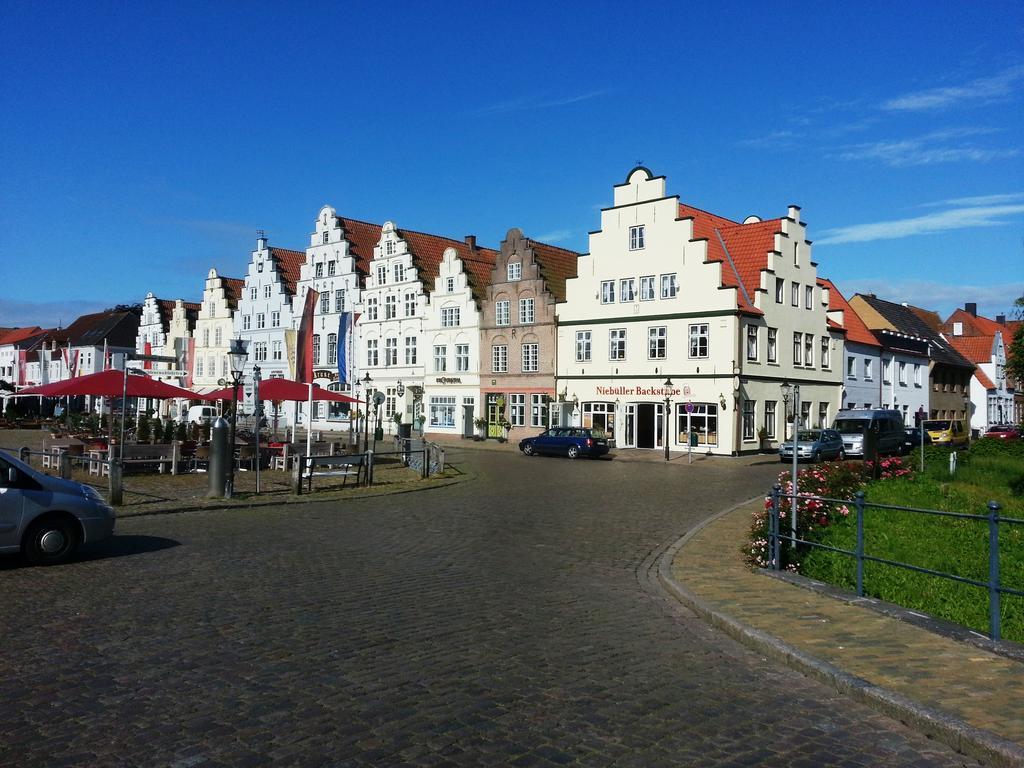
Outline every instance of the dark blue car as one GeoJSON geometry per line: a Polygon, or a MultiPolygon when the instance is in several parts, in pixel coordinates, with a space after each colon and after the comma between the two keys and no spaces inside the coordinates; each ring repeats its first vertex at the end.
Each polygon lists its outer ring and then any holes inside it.
{"type": "Polygon", "coordinates": [[[573,459],[583,456],[597,458],[609,452],[608,439],[588,428],[576,427],[554,427],[534,437],[526,438],[520,441],[519,448],[527,456],[538,454],[563,455],[573,459]]]}

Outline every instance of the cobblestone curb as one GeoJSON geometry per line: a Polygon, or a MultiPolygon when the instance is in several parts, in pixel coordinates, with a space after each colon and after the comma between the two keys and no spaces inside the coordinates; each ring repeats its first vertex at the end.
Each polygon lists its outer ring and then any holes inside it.
{"type": "Polygon", "coordinates": [[[872,684],[833,665],[795,648],[778,638],[749,626],[714,608],[673,578],[671,571],[672,562],[688,541],[705,527],[737,509],[761,498],[760,496],[720,512],[705,520],[663,550],[658,561],[658,579],[662,587],[672,596],[714,626],[755,651],[832,686],[837,690],[951,747],[961,753],[995,766],[1024,766],[1024,748],[989,731],[974,727],[956,718],[935,711],[894,692],[872,684]]]}

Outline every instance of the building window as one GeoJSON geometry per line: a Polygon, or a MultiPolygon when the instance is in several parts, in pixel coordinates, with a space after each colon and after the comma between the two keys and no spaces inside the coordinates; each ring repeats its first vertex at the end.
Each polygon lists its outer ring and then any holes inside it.
{"type": "Polygon", "coordinates": [[[378,265],[376,271],[376,283],[379,287],[386,283],[387,269],[386,265],[378,265]]]}
{"type": "Polygon", "coordinates": [[[507,266],[507,281],[515,281],[521,279],[522,270],[522,266],[521,262],[510,262],[507,266]]]}
{"type": "Polygon", "coordinates": [[[323,263],[316,263],[315,266],[315,278],[322,278],[324,275],[324,268],[323,263]]]}
{"type": "Polygon", "coordinates": [[[263,329],[266,327],[265,320],[265,313],[256,313],[256,329],[263,329]]]}
{"type": "Polygon", "coordinates": [[[332,260],[332,261],[328,262],[327,267],[327,272],[328,276],[334,276],[336,273],[336,262],[332,260]]]}
{"type": "Polygon", "coordinates": [[[367,366],[378,366],[379,362],[378,340],[374,339],[369,339],[367,342],[367,366]]]}
{"type": "Polygon", "coordinates": [[[630,227],[629,232],[629,250],[637,250],[644,249],[645,233],[645,229],[644,225],[640,225],[630,227]]]}
{"type": "Polygon", "coordinates": [[[441,323],[442,327],[457,327],[460,322],[460,309],[457,307],[444,307],[441,311],[441,323]]]}
{"type": "Polygon", "coordinates": [[[602,281],[601,286],[601,304],[609,304],[614,302],[615,292],[614,281],[602,281]]]}
{"type": "Polygon", "coordinates": [[[538,355],[539,345],[536,343],[528,343],[522,345],[522,372],[538,372],[538,355]]]}
{"type": "Polygon", "coordinates": [[[447,277],[446,280],[446,292],[450,293],[454,292],[455,288],[455,279],[452,277],[447,277]]]}
{"type": "Polygon", "coordinates": [[[395,254],[395,242],[392,240],[385,240],[385,255],[389,256],[395,254]]]}
{"type": "Polygon", "coordinates": [[[433,427],[455,427],[455,418],[456,398],[453,396],[431,396],[429,402],[429,424],[433,427]]]}
{"type": "Polygon", "coordinates": [[[814,363],[813,353],[814,339],[813,335],[809,333],[804,335],[804,362],[806,366],[813,367],[814,363]]]}
{"type": "MultiPolygon", "coordinates": [[[[314,334],[312,338],[312,359],[314,364],[320,364],[320,334],[314,334]]],[[[256,343],[257,349],[260,345],[260,343],[256,343]]]]}
{"type": "Polygon", "coordinates": [[[793,365],[802,365],[802,351],[803,347],[802,340],[802,333],[795,331],[793,339],[793,365]]]}
{"type": "Polygon", "coordinates": [[[345,311],[345,291],[342,289],[336,289],[335,292],[335,312],[339,313],[345,311]]]}
{"type": "Polygon", "coordinates": [[[873,381],[873,360],[865,358],[864,361],[864,377],[866,381],[873,381]]]}
{"type": "MultiPolygon", "coordinates": [[[[218,347],[222,346],[222,329],[218,325],[214,332],[214,338],[215,342],[214,346],[218,347]]],[[[208,331],[205,332],[208,334],[208,331]]]]}
{"type": "Polygon", "coordinates": [[[694,358],[704,358],[708,357],[709,351],[709,326],[706,324],[693,324],[689,326],[689,357],[694,358]]]}
{"type": "Polygon", "coordinates": [[[667,354],[667,327],[663,326],[649,328],[649,350],[648,355],[649,359],[665,359],[667,354]]]}
{"type": "Polygon", "coordinates": [[[250,298],[251,302],[256,300],[258,295],[256,287],[251,287],[250,290],[250,298]]]}
{"type": "Polygon", "coordinates": [[[280,327],[280,311],[275,311],[271,313],[271,327],[275,328],[280,327]]]}
{"type": "Polygon", "coordinates": [[[651,275],[652,276],[644,276],[640,277],[640,300],[643,301],[655,300],[655,276],[651,275]]]}
{"type": "Polygon", "coordinates": [[[394,282],[399,283],[404,282],[406,277],[405,273],[406,271],[405,264],[400,261],[394,263],[393,270],[394,282]]]}
{"type": "Polygon", "coordinates": [[[900,386],[907,387],[907,367],[905,361],[898,361],[898,381],[900,386]]]}
{"type": "Polygon", "coordinates": [[[793,282],[791,288],[791,303],[793,307],[800,307],[800,284],[796,282],[793,282]]]}
{"type": "MultiPolygon", "coordinates": [[[[255,349],[254,356],[256,362],[262,362],[267,360],[267,342],[256,342],[254,346],[255,349]]],[[[318,351],[318,337],[314,336],[314,356],[318,351]]],[[[213,368],[213,361],[211,357],[210,362],[210,367],[213,368]]]]}
{"type": "Polygon", "coordinates": [[[828,428],[829,424],[828,416],[829,404],[826,402],[819,402],[818,419],[817,428],[828,428]]]}
{"type": "Polygon", "coordinates": [[[676,274],[674,273],[661,275],[661,298],[664,299],[674,298],[677,294],[677,287],[676,274]]]}
{"type": "Polygon", "coordinates": [[[390,337],[385,340],[385,366],[390,366],[397,365],[397,351],[398,341],[397,337],[390,337]]]}
{"type": "Polygon", "coordinates": [[[279,361],[283,359],[283,345],[281,341],[272,341],[272,360],[279,361]]]}
{"type": "Polygon", "coordinates": [[[406,365],[415,365],[417,362],[417,338],[414,336],[407,336],[405,339],[405,361],[406,365]]]}
{"type": "Polygon", "coordinates": [[[847,356],[846,360],[847,362],[846,369],[847,367],[847,378],[852,380],[856,380],[856,358],[852,356],[847,356]]]}
{"type": "Polygon", "coordinates": [[[246,331],[251,329],[251,315],[243,315],[242,320],[242,328],[246,331]]]}
{"type": "Polygon", "coordinates": [[[272,292],[272,286],[268,284],[264,286],[264,298],[268,299],[271,298],[272,292]]]}
{"type": "Polygon", "coordinates": [[[758,361],[758,327],[749,323],[747,326],[746,351],[746,357],[748,361],[758,361]]]}
{"type": "Polygon", "coordinates": [[[525,408],[526,398],[525,394],[510,394],[509,403],[509,421],[514,426],[525,426],[525,408]]]}
{"type": "Polygon", "coordinates": [[[624,360],[626,355],[626,329],[611,329],[609,332],[609,360],[624,360]]]}
{"type": "Polygon", "coordinates": [[[197,357],[195,364],[195,372],[197,377],[204,377],[204,362],[202,357],[197,357]]]}
{"type": "Polygon", "coordinates": [[[322,236],[322,243],[326,244],[327,242],[328,244],[329,233],[325,231],[322,236]]]}
{"type": "Polygon", "coordinates": [[[469,344],[455,344],[455,353],[456,371],[461,372],[465,372],[469,371],[469,344]]]}
{"type": "Polygon", "coordinates": [[[770,439],[774,439],[776,435],[776,401],[770,400],[766,400],[764,410],[764,428],[766,432],[766,436],[770,439]]]}
{"type": "Polygon", "coordinates": [[[446,345],[436,345],[433,347],[434,367],[434,372],[444,372],[447,370],[446,363],[447,350],[446,345]]]}
{"type": "Polygon", "coordinates": [[[776,303],[780,304],[784,303],[784,295],[785,279],[777,277],[775,283],[775,297],[776,303]]]}
{"type": "Polygon", "coordinates": [[[370,297],[366,299],[367,320],[378,320],[378,301],[377,297],[370,297]]]}
{"type": "Polygon", "coordinates": [[[547,428],[548,424],[547,396],[543,394],[533,394],[531,397],[531,427],[547,428]]]}
{"type": "Polygon", "coordinates": [[[821,367],[824,369],[830,369],[830,338],[824,335],[821,339],[821,349],[820,353],[821,367]]]}
{"type": "MultiPolygon", "coordinates": [[[[225,355],[225,357],[221,358],[221,377],[227,377],[228,373],[228,359],[225,355]]],[[[211,358],[211,375],[215,375],[215,367],[214,362],[211,358]]]]}
{"type": "Polygon", "coordinates": [[[892,377],[892,359],[890,358],[888,359],[883,359],[883,382],[887,384],[891,383],[892,377]]]}
{"type": "Polygon", "coordinates": [[[754,440],[755,432],[755,415],[756,401],[752,400],[745,400],[743,403],[742,426],[742,437],[744,441],[754,440]]]}
{"type": "Polygon", "coordinates": [[[591,359],[591,331],[576,331],[576,362],[589,362],[591,359]]]}
{"type": "Polygon", "coordinates": [[[915,387],[922,387],[922,366],[919,364],[914,364],[914,383],[915,387]]]}
{"type": "Polygon", "coordinates": [[[417,296],[415,292],[407,292],[404,299],[405,309],[405,317],[413,317],[416,313],[417,296]]]}
{"type": "Polygon", "coordinates": [[[397,317],[397,295],[387,295],[384,301],[385,319],[393,319],[397,317]]]}
{"type": "Polygon", "coordinates": [[[767,328],[767,362],[772,363],[777,363],[777,341],[778,329],[774,328],[767,328]]]}
{"type": "Polygon", "coordinates": [[[330,300],[331,298],[330,293],[326,291],[320,294],[320,314],[326,314],[330,312],[330,300]]]}
{"type": "Polygon", "coordinates": [[[496,325],[501,326],[505,326],[510,325],[510,300],[500,300],[495,303],[495,313],[496,325]]]}
{"type": "Polygon", "coordinates": [[[327,336],[327,365],[337,361],[337,334],[332,333],[327,336]]]}
{"type": "Polygon", "coordinates": [[[808,402],[801,402],[801,407],[800,422],[797,428],[807,429],[810,425],[810,418],[811,402],[807,401],[808,402]]]}
{"type": "Polygon", "coordinates": [[[519,322],[522,324],[533,324],[535,321],[535,298],[525,298],[519,300],[519,322]]]}
{"type": "Polygon", "coordinates": [[[507,345],[492,345],[492,372],[497,373],[503,373],[507,372],[507,345]]]}
{"type": "Polygon", "coordinates": [[[634,278],[620,279],[620,302],[632,302],[636,300],[636,293],[635,288],[636,284],[634,278]]]}
{"type": "Polygon", "coordinates": [[[203,341],[202,346],[205,347],[209,347],[209,343],[210,339],[209,329],[204,329],[202,336],[203,341]]]}
{"type": "Polygon", "coordinates": [[[812,309],[813,301],[813,286],[807,285],[809,286],[805,286],[805,307],[808,311],[812,309]]]}

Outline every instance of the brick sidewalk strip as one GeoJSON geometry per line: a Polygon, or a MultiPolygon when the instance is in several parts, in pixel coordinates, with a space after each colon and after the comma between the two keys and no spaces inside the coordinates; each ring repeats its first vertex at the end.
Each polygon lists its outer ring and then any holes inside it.
{"type": "Polygon", "coordinates": [[[661,582],[675,596],[719,628],[768,657],[811,675],[968,755],[996,765],[1024,765],[1024,662],[951,638],[859,605],[831,597],[749,569],[742,560],[741,545],[746,541],[752,513],[764,504],[759,498],[707,520],[666,550],[659,565],[661,582]]]}

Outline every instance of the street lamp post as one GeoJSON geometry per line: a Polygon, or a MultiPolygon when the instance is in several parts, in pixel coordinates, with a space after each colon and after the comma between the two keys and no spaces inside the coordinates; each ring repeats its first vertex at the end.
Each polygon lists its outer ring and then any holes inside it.
{"type": "Polygon", "coordinates": [[[792,491],[790,520],[792,537],[791,546],[795,547],[796,539],[797,500],[798,492],[798,443],[800,400],[800,385],[791,385],[785,380],[781,386],[784,407],[790,399],[790,393],[792,389],[793,405],[792,461],[791,479],[792,491]]]}
{"type": "Polygon", "coordinates": [[[364,436],[363,451],[366,452],[368,448],[368,431],[369,417],[370,397],[371,391],[370,387],[372,379],[368,371],[362,381],[365,389],[365,398],[364,427],[364,436]]]}
{"type": "Polygon", "coordinates": [[[233,406],[230,427],[228,452],[229,472],[225,490],[225,498],[233,498],[235,464],[234,455],[238,397],[238,388],[243,378],[243,374],[249,341],[241,339],[232,339],[229,344],[229,350],[228,355],[232,378],[233,406]]]}
{"type": "Polygon", "coordinates": [[[669,436],[670,430],[670,398],[667,391],[674,385],[670,377],[668,377],[663,384],[666,390],[664,422],[664,431],[663,436],[665,455],[665,460],[669,462],[670,458],[669,436]]]}

